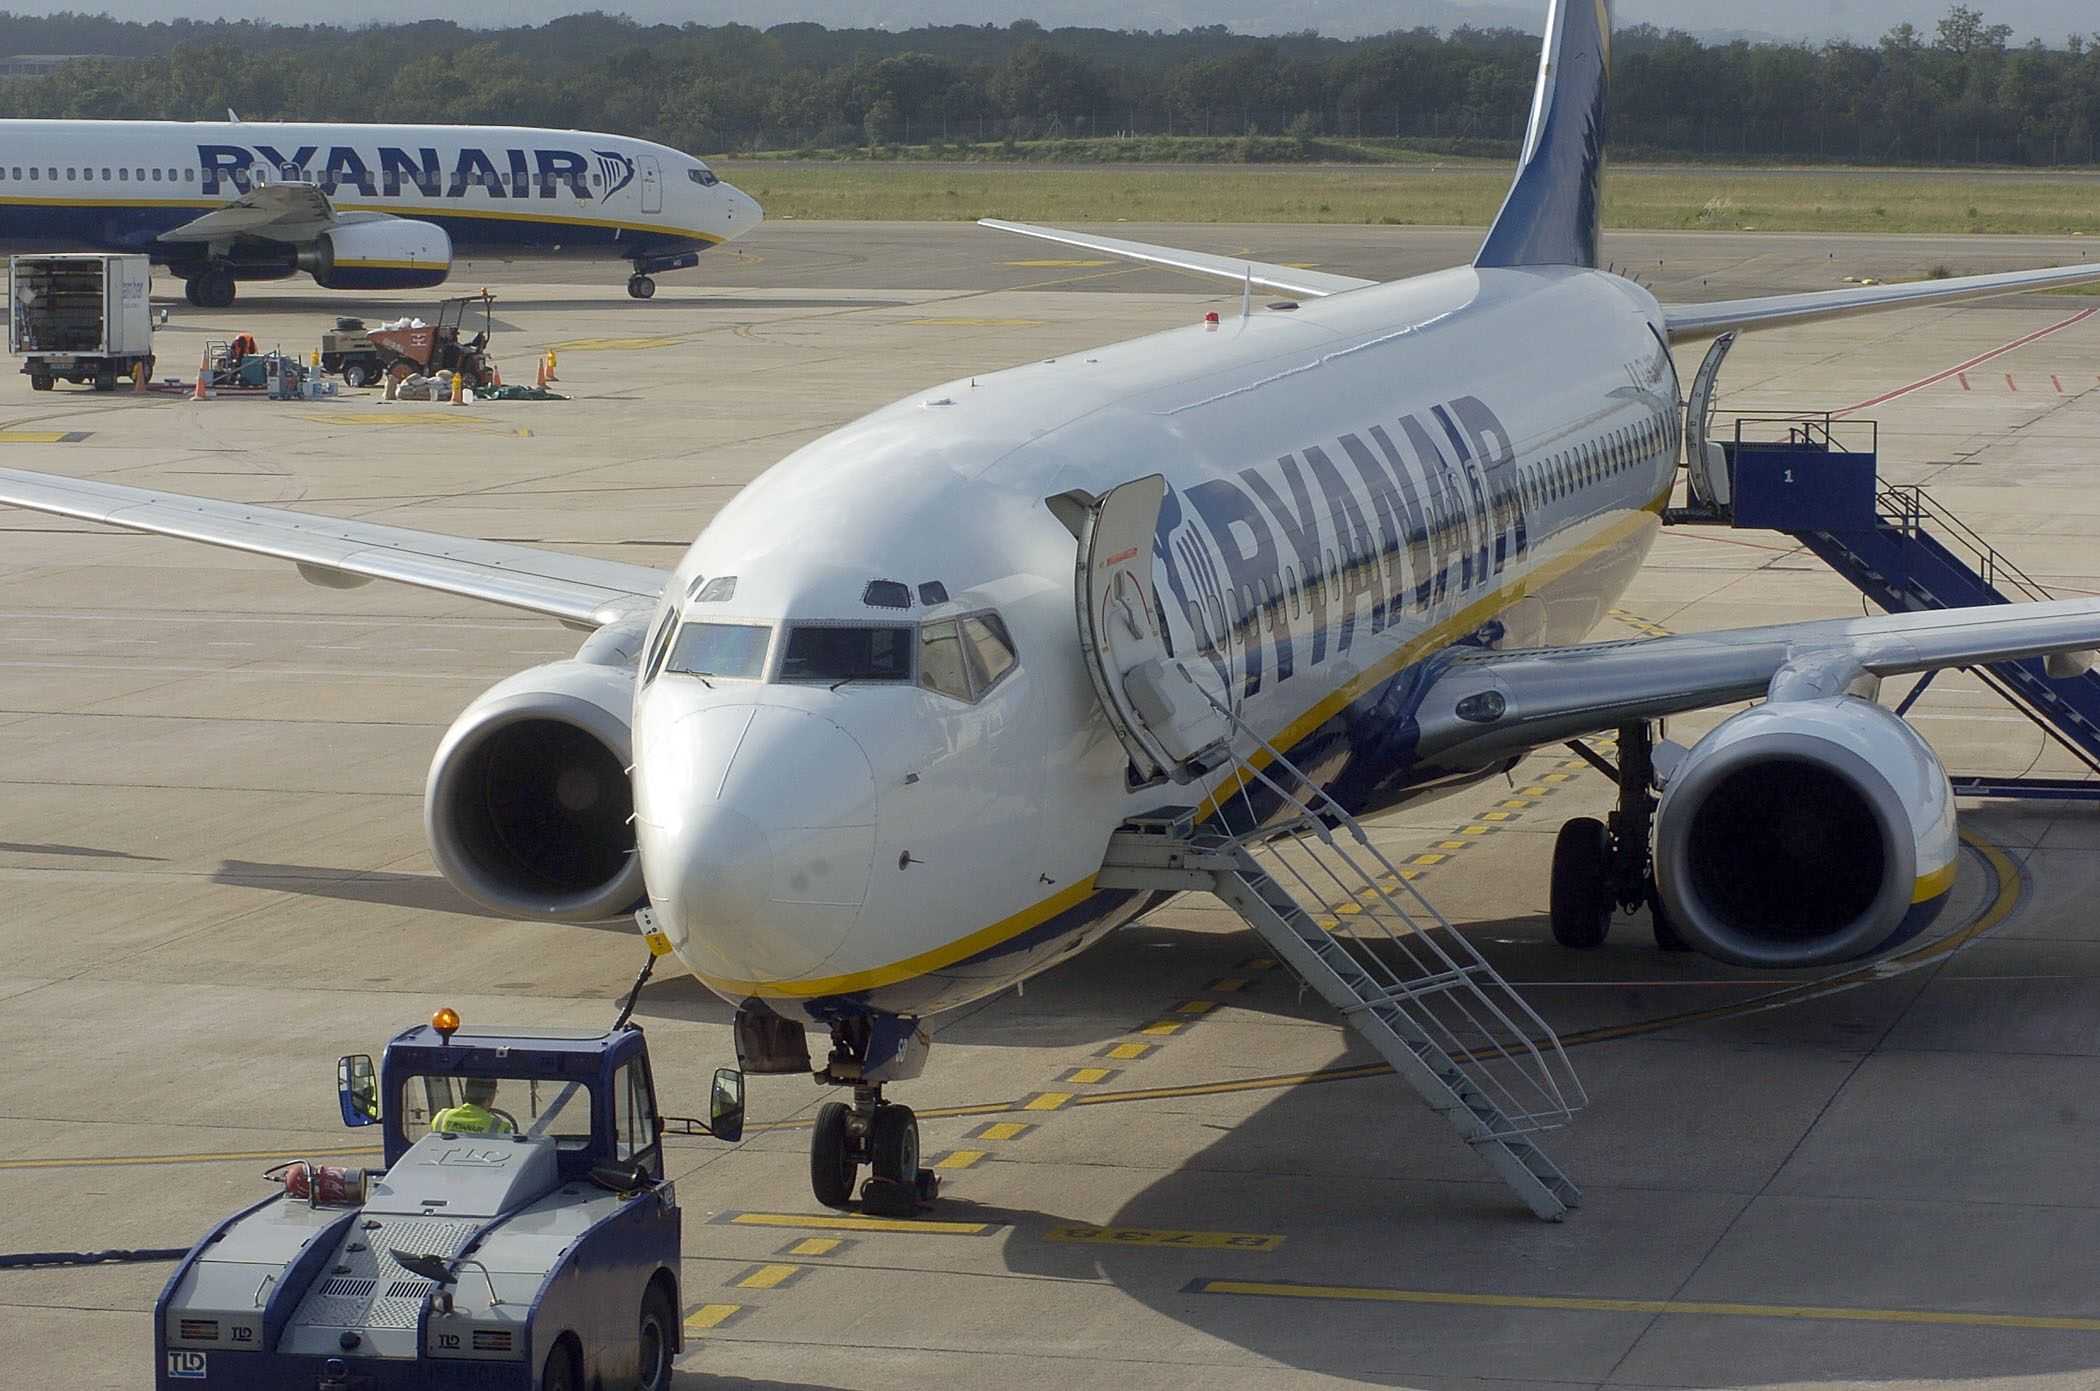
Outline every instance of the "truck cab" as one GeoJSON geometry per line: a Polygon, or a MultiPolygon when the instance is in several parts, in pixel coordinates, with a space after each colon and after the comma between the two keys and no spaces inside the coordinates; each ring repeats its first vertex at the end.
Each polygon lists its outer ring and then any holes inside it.
{"type": "MultiPolygon", "coordinates": [[[[155,1305],[156,1385],[378,1391],[396,1387],[518,1388],[522,1391],[631,1387],[665,1391],[680,1343],[679,1260],[681,1217],[673,1185],[664,1180],[664,1132],[643,1030],[628,1024],[602,1034],[466,1030],[450,1009],[390,1040],[377,1067],[363,1054],[338,1061],[338,1099],[346,1125],[379,1127],[385,1164],[377,1170],[288,1165],[283,1190],[219,1224],[178,1266],[155,1305]]],[[[708,1121],[679,1124],[732,1142],[742,1135],[742,1075],[726,1068],[715,1073],[708,1121]]]]}

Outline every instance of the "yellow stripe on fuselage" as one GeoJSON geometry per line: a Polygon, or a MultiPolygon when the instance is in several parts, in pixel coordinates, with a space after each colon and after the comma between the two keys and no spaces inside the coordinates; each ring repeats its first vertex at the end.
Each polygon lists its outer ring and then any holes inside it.
{"type": "MultiPolygon", "coordinates": [[[[1480,627],[1499,610],[1567,575],[1579,566],[1629,539],[1644,522],[1641,518],[1661,513],[1675,487],[1673,482],[1634,515],[1604,529],[1526,575],[1485,595],[1334,690],[1268,742],[1285,749],[1402,668],[1480,627]]],[[[761,982],[711,976],[695,970],[696,978],[719,993],[782,999],[807,999],[876,989],[940,970],[1025,933],[1080,902],[1093,892],[1093,876],[1059,893],[962,938],[892,964],[841,975],[807,980],[761,982]]],[[[1203,819],[1253,775],[1246,769],[1268,764],[1267,752],[1259,750],[1198,809],[1197,819],[1203,819]]]]}
{"type": "MultiPolygon", "coordinates": [[[[666,236],[718,245],[727,240],[717,234],[650,223],[492,209],[336,203],[336,211],[370,211],[407,219],[439,217],[472,218],[626,231],[653,236],[666,236]]],[[[107,208],[173,208],[215,211],[230,207],[232,203],[190,198],[164,199],[39,197],[0,194],[0,206],[107,208]]],[[[263,229],[232,233],[269,239],[263,229]]]]}

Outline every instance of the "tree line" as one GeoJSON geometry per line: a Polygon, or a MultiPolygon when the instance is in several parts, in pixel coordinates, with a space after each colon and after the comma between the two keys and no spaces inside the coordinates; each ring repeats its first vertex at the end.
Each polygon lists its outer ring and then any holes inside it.
{"type": "MultiPolygon", "coordinates": [[[[1253,38],[1214,27],[1162,34],[1015,24],[856,31],[800,22],[772,27],[647,25],[594,12],[535,26],[481,31],[438,20],[361,28],[234,21],[141,23],[80,14],[0,16],[0,52],[85,54],[39,75],[0,79],[0,117],[219,119],[229,107],[248,119],[498,123],[599,129],[649,138],[695,153],[1145,135],[1283,135],[1330,140],[1392,139],[1501,152],[1520,138],[1537,66],[1537,38],[1509,29],[1414,30],[1347,42],[1310,33],[1253,38]]],[[[2011,46],[2009,28],[1959,4],[1925,31],[1905,23],[1872,44],[1706,44],[1688,34],[1640,24],[1617,33],[1611,122],[1615,153],[1639,155],[1892,163],[2088,164],[2100,161],[2100,34],[2011,46]]]]}

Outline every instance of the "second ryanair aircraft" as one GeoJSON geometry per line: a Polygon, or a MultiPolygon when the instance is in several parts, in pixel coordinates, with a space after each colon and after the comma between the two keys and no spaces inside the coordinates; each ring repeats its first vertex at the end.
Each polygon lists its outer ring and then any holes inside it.
{"type": "MultiPolygon", "coordinates": [[[[1740,330],[1931,301],[2100,280],[2091,266],[1673,307],[1599,264],[1610,33],[1607,0],[1553,0],[1528,138],[1513,189],[1472,265],[1392,284],[1033,227],[1016,231],[1289,293],[1300,307],[1188,328],[923,390],[802,447],[741,490],[671,571],[47,474],[0,470],[0,502],[279,557],[337,588],[382,578],[534,611],[594,630],[574,658],[522,671],[472,703],[437,746],[424,812],[437,867],[461,890],[502,913],[556,920],[606,919],[646,902],[680,962],[737,1010],[740,1049],[764,1071],[811,1070],[805,1030],[827,1046],[819,1080],[858,1086],[817,1118],[811,1178],[822,1201],[841,1202],[857,1164],[906,1180],[917,1158],[912,1114],[880,1094],[925,1063],[923,1019],[1011,988],[1143,913],[1154,899],[1103,878],[1117,828],[1176,805],[1213,815],[1273,747],[1349,812],[1372,813],[1494,775],[1537,746],[1763,696],[1664,765],[1652,847],[1653,897],[1689,948],[1771,970],[1871,957],[1921,929],[1947,899],[1956,857],[1954,796],[1934,751],[1874,696],[1890,675],[2100,648],[2100,599],[1909,613],[1596,644],[1585,639],[1634,578],[1659,531],[1687,428],[1672,346],[1740,330]],[[1176,707],[1191,681],[1264,742],[1240,758],[1176,759],[1176,707]]],[[[1596,945],[1613,908],[1606,827],[1579,817],[1556,845],[1551,923],[1569,946],[1596,945]]],[[[508,180],[589,178],[520,148],[489,165],[508,180]]],[[[360,150],[376,196],[412,172],[407,163],[360,150]]],[[[340,192],[351,174],[305,137],[340,192]]]]}
{"type": "Polygon", "coordinates": [[[630,264],[629,294],[645,300],[655,293],[654,274],[693,266],[700,252],[746,233],[762,221],[759,206],[696,158],[648,141],[586,132],[510,127],[0,120],[0,254],[41,250],[144,252],[182,278],[192,304],[230,306],[239,281],[281,279],[304,271],[327,290],[419,289],[444,282],[456,258],[474,254],[591,257],[630,264]]]}

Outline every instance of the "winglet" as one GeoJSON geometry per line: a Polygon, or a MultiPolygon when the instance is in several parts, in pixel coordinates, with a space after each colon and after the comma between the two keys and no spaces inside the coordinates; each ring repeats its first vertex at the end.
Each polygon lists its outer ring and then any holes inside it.
{"type": "Polygon", "coordinates": [[[1571,266],[1598,267],[1606,116],[1611,64],[1611,0],[1550,0],[1535,98],[1517,177],[1474,263],[1478,267],[1571,266]]]}

